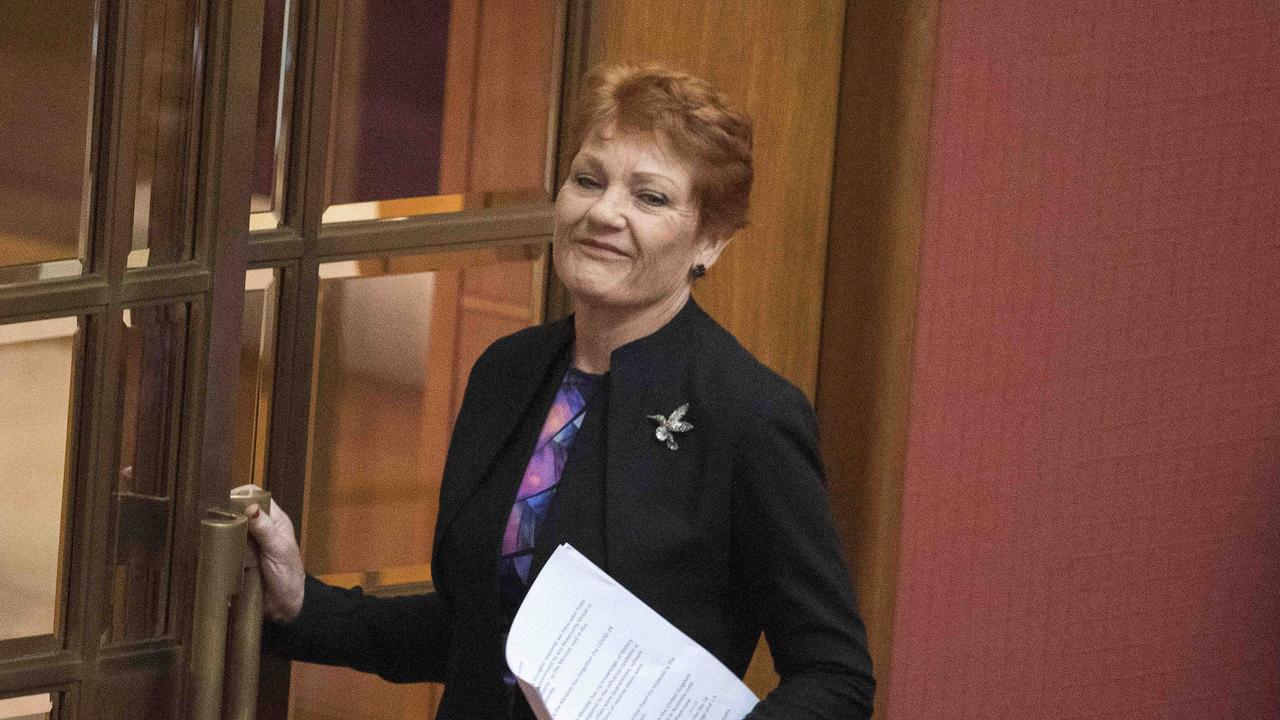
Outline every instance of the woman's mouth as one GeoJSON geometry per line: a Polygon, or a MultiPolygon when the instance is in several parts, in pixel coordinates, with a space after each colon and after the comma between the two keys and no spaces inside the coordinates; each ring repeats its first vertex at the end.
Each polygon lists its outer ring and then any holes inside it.
{"type": "Polygon", "coordinates": [[[628,254],[619,248],[611,244],[587,238],[575,239],[575,243],[590,255],[611,259],[624,258],[628,257],[628,254]]]}

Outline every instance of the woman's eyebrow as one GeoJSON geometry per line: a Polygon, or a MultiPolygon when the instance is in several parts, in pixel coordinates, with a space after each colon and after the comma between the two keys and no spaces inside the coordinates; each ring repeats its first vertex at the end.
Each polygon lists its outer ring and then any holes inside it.
{"type": "Polygon", "coordinates": [[[573,164],[585,166],[591,169],[598,169],[601,165],[600,160],[593,155],[579,153],[573,164]]]}
{"type": "Polygon", "coordinates": [[[646,182],[658,181],[669,184],[673,186],[677,184],[674,179],[664,174],[660,173],[645,171],[637,171],[632,174],[632,178],[637,181],[646,182]]]}

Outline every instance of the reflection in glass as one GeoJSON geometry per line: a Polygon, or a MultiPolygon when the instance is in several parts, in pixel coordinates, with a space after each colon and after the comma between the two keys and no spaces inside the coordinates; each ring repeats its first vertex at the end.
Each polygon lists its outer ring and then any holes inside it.
{"type": "Polygon", "coordinates": [[[79,274],[84,260],[91,192],[90,153],[96,61],[96,30],[95,3],[90,1],[49,3],[45,0],[5,0],[0,10],[0,157],[0,284],[79,274]]]}
{"type": "Polygon", "coordinates": [[[417,3],[344,2],[339,29],[326,187],[330,204],[323,221],[340,222],[536,202],[548,198],[548,139],[556,86],[553,65],[559,1],[498,2],[481,0],[431,0],[417,3]]]}
{"type": "Polygon", "coordinates": [[[287,0],[265,0],[263,34],[257,112],[257,125],[250,227],[254,230],[279,227],[282,216],[290,118],[293,91],[294,45],[297,17],[296,4],[287,0]]]}
{"type": "MultiPolygon", "coordinates": [[[[480,251],[339,262],[322,265],[316,327],[316,365],[303,543],[307,569],[338,585],[363,584],[366,588],[429,581],[429,562],[441,471],[452,427],[472,363],[492,341],[541,320],[544,244],[480,251]]],[[[373,677],[307,665],[293,666],[292,718],[381,717],[369,707],[392,707],[386,717],[430,717],[435,690],[424,686],[393,686],[373,677]]]]}
{"type": "Polygon", "coordinates": [[[0,699],[0,720],[46,720],[51,717],[53,703],[51,695],[47,693],[42,694],[0,699]]]}
{"type": "Polygon", "coordinates": [[[57,634],[60,569],[60,536],[63,524],[63,501],[73,407],[72,402],[78,323],[77,318],[61,318],[0,326],[0,589],[0,639],[57,634]]]}
{"type": "Polygon", "coordinates": [[[126,309],[122,334],[120,465],[117,492],[144,496],[161,509],[160,514],[145,517],[155,527],[130,529],[156,539],[151,543],[130,545],[113,567],[111,637],[116,642],[157,636],[165,631],[166,586],[169,567],[169,529],[178,458],[178,440],[187,333],[187,305],[155,305],[126,309]]]}
{"type": "Polygon", "coordinates": [[[279,293],[277,279],[279,271],[271,269],[253,269],[246,274],[245,301],[241,340],[240,366],[235,399],[232,480],[231,487],[251,483],[264,486],[265,467],[274,373],[276,307],[279,293]]]}
{"type": "Polygon", "coordinates": [[[201,3],[187,0],[145,0],[140,11],[143,15],[142,58],[140,69],[134,215],[131,250],[127,265],[132,268],[176,263],[191,258],[190,202],[195,190],[188,185],[193,176],[189,169],[193,163],[193,90],[196,83],[193,47],[197,47],[195,23],[201,3]]]}

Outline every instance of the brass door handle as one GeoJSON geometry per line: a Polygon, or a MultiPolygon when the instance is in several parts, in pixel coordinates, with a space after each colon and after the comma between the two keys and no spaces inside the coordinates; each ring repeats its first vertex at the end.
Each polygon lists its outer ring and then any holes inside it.
{"type": "Polygon", "coordinates": [[[201,520],[199,557],[197,562],[196,583],[189,668],[192,686],[190,720],[221,720],[221,708],[229,603],[238,590],[244,553],[247,547],[247,522],[245,516],[218,510],[208,510],[201,520]]]}
{"type": "Polygon", "coordinates": [[[258,492],[231,497],[231,505],[235,512],[208,510],[202,519],[189,666],[192,687],[191,720],[251,720],[255,717],[262,616],[262,590],[256,554],[247,544],[247,520],[242,511],[249,505],[257,503],[265,513],[270,511],[270,493],[258,492]]]}
{"type": "MultiPolygon", "coordinates": [[[[242,555],[240,592],[231,602],[228,633],[229,643],[225,678],[224,709],[224,720],[254,720],[256,713],[263,614],[263,592],[257,552],[252,548],[246,548],[242,555]]],[[[269,515],[272,505],[270,493],[253,487],[249,492],[231,495],[231,507],[242,516],[249,505],[258,504],[262,512],[269,515]]]]}

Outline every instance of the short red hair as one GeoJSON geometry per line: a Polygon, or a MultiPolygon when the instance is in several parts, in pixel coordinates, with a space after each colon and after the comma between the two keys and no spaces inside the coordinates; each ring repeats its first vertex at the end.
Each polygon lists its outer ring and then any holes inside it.
{"type": "Polygon", "coordinates": [[[588,137],[611,125],[623,132],[652,132],[693,168],[694,193],[699,205],[700,229],[730,234],[746,225],[752,179],[752,122],[749,116],[733,108],[724,95],[706,81],[691,74],[659,64],[635,65],[622,64],[597,67],[586,78],[584,91],[573,118],[571,133],[575,154],[588,137]]]}

